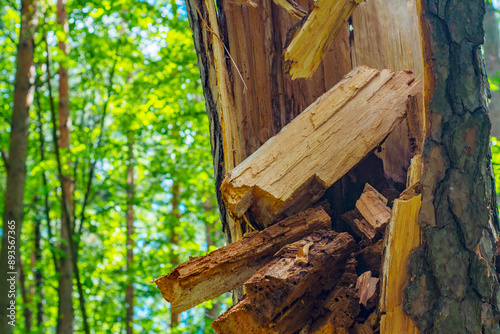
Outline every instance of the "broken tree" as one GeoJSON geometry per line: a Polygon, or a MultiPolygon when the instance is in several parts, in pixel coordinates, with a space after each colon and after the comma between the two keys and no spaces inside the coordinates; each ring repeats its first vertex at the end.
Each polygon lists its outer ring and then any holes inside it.
{"type": "MultiPolygon", "coordinates": [[[[423,332],[445,333],[498,332],[499,288],[495,258],[497,235],[499,228],[488,144],[489,125],[485,89],[487,84],[481,52],[483,38],[482,21],[484,10],[484,0],[368,0],[358,5],[350,15],[330,16],[326,19],[342,27],[338,31],[322,18],[321,9],[336,2],[322,0],[311,6],[305,1],[277,1],[281,7],[270,1],[235,2],[231,0],[188,0],[186,4],[195,42],[211,127],[211,135],[219,205],[228,242],[238,241],[249,230],[262,228],[287,215],[310,206],[319,193],[312,194],[310,202],[302,208],[299,203],[256,210],[256,198],[262,198],[262,193],[254,190],[231,208],[231,217],[227,213],[220,188],[224,176],[240,164],[295,118],[319,97],[336,85],[356,66],[365,65],[381,70],[411,70],[417,79],[423,79],[423,91],[407,101],[407,116],[387,137],[383,143],[375,143],[364,159],[347,168],[332,185],[322,185],[320,201],[330,203],[333,226],[339,231],[351,228],[340,219],[342,214],[354,210],[367,182],[388,199],[388,205],[404,191],[411,158],[416,154],[422,154],[422,176],[417,184],[410,186],[392,206],[391,228],[406,221],[405,206],[422,229],[422,244],[408,260],[411,276],[402,280],[411,282],[394,307],[398,308],[389,325],[409,321],[423,332]],[[297,73],[283,55],[285,48],[293,45],[295,38],[305,38],[311,45],[308,50],[320,50],[324,60],[319,65],[308,63],[306,68],[317,70],[307,79],[293,80],[288,70],[297,73]],[[313,18],[319,23],[317,31],[300,30],[313,18]],[[416,202],[420,197],[421,211],[416,210],[416,202]]],[[[361,250],[356,257],[372,265],[378,263],[372,256],[381,244],[374,235],[373,244],[361,250]]],[[[373,313],[363,321],[351,325],[354,331],[376,326],[377,315],[373,313]]],[[[303,319],[304,332],[320,327],[326,330],[328,321],[308,322],[313,319],[303,319]]],[[[391,276],[407,275],[404,271],[389,270],[385,284],[392,284],[391,276]]],[[[399,252],[401,246],[387,238],[385,248],[399,252]]],[[[282,192],[294,193],[293,185],[284,183],[282,192]]],[[[389,333],[387,313],[380,331],[389,333]]],[[[267,170],[266,176],[281,183],[281,178],[267,170]]],[[[293,305],[312,305],[311,298],[304,296],[303,303],[293,305]]],[[[341,119],[347,127],[364,126],[341,119]]],[[[286,165],[271,172],[284,173],[286,165]]],[[[357,110],[351,117],[357,117],[365,110],[357,110]]],[[[323,150],[327,144],[315,146],[316,150],[323,150]]],[[[326,154],[341,147],[328,147],[326,154]]],[[[304,174],[312,176],[311,171],[304,167],[304,174]]],[[[373,241],[361,240],[360,246],[373,241]]],[[[252,306],[247,296],[243,301],[252,306]]],[[[364,132],[357,135],[372,137],[364,132]]]]}

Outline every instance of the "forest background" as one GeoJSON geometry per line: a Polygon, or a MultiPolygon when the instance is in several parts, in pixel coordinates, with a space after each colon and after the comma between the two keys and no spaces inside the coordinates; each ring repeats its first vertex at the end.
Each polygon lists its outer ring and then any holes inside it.
{"type": "MultiPolygon", "coordinates": [[[[61,326],[66,320],[76,333],[211,333],[211,320],[227,309],[231,299],[228,294],[178,315],[172,315],[168,304],[150,281],[169,272],[171,268],[193,256],[203,255],[225,244],[215,197],[209,130],[193,42],[183,1],[169,0],[62,1],[40,0],[37,4],[33,62],[35,71],[32,78],[33,100],[29,110],[28,142],[23,210],[25,215],[20,227],[16,322],[14,333],[67,333],[61,326]],[[61,144],[60,110],[67,92],[69,104],[69,148],[61,144]],[[70,241],[64,235],[63,179],[70,182],[70,241]],[[60,89],[63,70],[67,70],[68,88],[66,93],[60,89]],[[59,293],[64,283],[73,292],[66,295],[59,293]],[[72,263],[64,276],[65,260],[72,263]],[[72,242],[73,256],[66,255],[72,242]],[[61,5],[67,17],[61,15],[61,5]]],[[[11,127],[21,24],[21,0],[0,0],[0,156],[0,204],[5,201],[11,127]]],[[[500,52],[499,15],[490,2],[485,20],[486,42],[484,50],[490,81],[493,136],[500,137],[500,52]]],[[[500,184],[500,140],[492,137],[492,149],[498,192],[500,184]]]]}

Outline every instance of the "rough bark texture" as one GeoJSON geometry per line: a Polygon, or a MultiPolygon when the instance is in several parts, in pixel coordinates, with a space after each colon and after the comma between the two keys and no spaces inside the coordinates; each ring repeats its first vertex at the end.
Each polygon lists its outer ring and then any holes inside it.
{"type": "Polygon", "coordinates": [[[128,150],[127,184],[127,200],[126,223],[126,245],[127,273],[128,283],[126,287],[126,294],[125,298],[126,308],[126,315],[125,319],[126,323],[126,334],[133,334],[134,296],[134,289],[133,285],[134,279],[133,275],[134,271],[133,255],[134,243],[133,237],[134,231],[134,172],[135,159],[134,156],[134,141],[133,132],[129,130],[128,139],[128,150]]]}
{"type": "Polygon", "coordinates": [[[11,334],[14,327],[7,323],[13,319],[6,318],[10,313],[7,309],[15,298],[10,298],[8,293],[10,285],[6,279],[17,276],[7,273],[12,272],[19,273],[20,263],[19,255],[20,235],[23,217],[24,190],[26,173],[26,158],[28,142],[29,110],[33,100],[34,84],[33,86],[34,72],[33,62],[34,44],[33,36],[38,22],[36,17],[37,1],[23,0],[21,10],[21,21],[20,32],[16,62],[16,72],[13,109],[11,125],[7,180],[3,220],[3,230],[0,262],[0,333],[11,334]],[[9,263],[9,256],[15,257],[10,261],[12,267],[9,263]],[[13,241],[14,243],[9,242],[9,235],[13,241]],[[12,235],[9,231],[14,231],[12,235]]]}
{"type": "Polygon", "coordinates": [[[419,222],[423,229],[426,241],[425,247],[416,253],[410,261],[411,280],[407,290],[406,309],[414,318],[420,330],[425,333],[499,333],[500,329],[498,321],[500,294],[494,259],[497,241],[498,219],[494,213],[497,209],[490,163],[489,134],[490,124],[486,99],[486,80],[481,52],[484,33],[482,23],[485,10],[485,2],[481,0],[424,0],[422,4],[422,26],[425,64],[426,100],[429,124],[423,153],[422,204],[419,222]]]}
{"type": "Polygon", "coordinates": [[[202,257],[193,258],[173,269],[171,273],[154,280],[166,300],[172,303],[173,310],[177,313],[188,309],[202,302],[243,285],[243,283],[257,272],[261,268],[272,260],[272,256],[282,247],[289,243],[297,241],[316,230],[330,227],[331,223],[330,218],[322,208],[308,209],[304,212],[286,219],[262,231],[250,233],[238,241],[202,257]]]}
{"type": "MultiPolygon", "coordinates": [[[[70,246],[73,243],[68,239],[72,237],[72,218],[69,225],[67,222],[68,218],[66,214],[73,215],[73,184],[71,174],[63,174],[62,186],[63,188],[61,197],[63,204],[69,212],[65,213],[63,208],[61,215],[61,241],[60,250],[65,256],[60,256],[59,275],[59,286],[58,290],[59,304],[57,328],[57,334],[72,333],[74,324],[74,312],[72,295],[73,291],[73,255],[70,246]]],[[[69,101],[68,70],[62,61],[59,65],[59,146],[64,165],[69,163],[70,132],[69,125],[70,124],[69,101]]],[[[68,26],[66,16],[66,0],[57,0],[57,22],[67,34],[68,26]]],[[[68,54],[68,47],[65,41],[59,41],[58,45],[62,52],[66,55],[68,54]]]]}

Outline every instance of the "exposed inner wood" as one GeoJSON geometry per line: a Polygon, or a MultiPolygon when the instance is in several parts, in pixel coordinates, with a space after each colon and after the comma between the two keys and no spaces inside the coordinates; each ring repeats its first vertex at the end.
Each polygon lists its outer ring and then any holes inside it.
{"type": "Polygon", "coordinates": [[[156,279],[154,281],[165,299],[171,303],[173,311],[178,313],[240,286],[261,268],[272,260],[273,255],[282,247],[290,243],[297,241],[315,231],[321,229],[329,228],[331,224],[330,217],[320,208],[310,209],[282,221],[262,231],[248,234],[243,239],[216,250],[205,256],[193,258],[186,262],[174,268],[171,273],[156,279]]]}
{"type": "Polygon", "coordinates": [[[421,203],[421,194],[417,194],[416,189],[422,173],[422,168],[420,156],[415,156],[412,160],[411,168],[408,174],[408,189],[412,190],[407,192],[399,199],[395,200],[392,212],[392,217],[387,228],[383,264],[382,284],[381,288],[380,309],[382,315],[381,320],[381,333],[418,333],[417,329],[410,318],[402,311],[403,293],[403,289],[407,279],[406,265],[411,251],[422,243],[422,231],[418,222],[421,203]]]}
{"type": "Polygon", "coordinates": [[[298,19],[301,19],[308,14],[308,13],[293,0],[273,0],[275,4],[276,4],[284,9],[292,15],[298,19]]]}
{"type": "Polygon", "coordinates": [[[314,5],[302,27],[298,30],[285,51],[284,56],[285,62],[289,69],[292,79],[311,77],[318,67],[325,56],[334,39],[341,30],[355,9],[363,0],[319,0],[314,2],[314,5]]]}
{"type": "Polygon", "coordinates": [[[350,234],[324,230],[316,232],[300,241],[286,246],[275,255],[275,259],[256,273],[252,278],[245,283],[247,290],[246,299],[240,302],[212,323],[214,330],[218,333],[292,333],[301,329],[311,318],[311,312],[318,295],[333,288],[337,284],[345,269],[346,261],[357,246],[350,234]],[[304,247],[308,247],[308,264],[297,260],[297,255],[304,247]]]}
{"type": "Polygon", "coordinates": [[[243,162],[230,172],[222,183],[221,190],[228,210],[233,218],[240,219],[247,213],[246,218],[258,228],[266,227],[285,216],[301,211],[321,196],[325,190],[362,160],[371,151],[398,125],[405,116],[408,96],[416,95],[421,89],[421,82],[415,79],[412,73],[408,71],[393,72],[389,70],[380,71],[366,67],[359,67],[350,72],[344,79],[310,106],[279,133],[243,162]]]}

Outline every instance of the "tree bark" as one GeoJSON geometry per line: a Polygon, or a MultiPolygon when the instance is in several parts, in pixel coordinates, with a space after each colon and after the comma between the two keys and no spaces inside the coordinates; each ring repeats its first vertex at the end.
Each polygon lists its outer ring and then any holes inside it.
{"type": "Polygon", "coordinates": [[[425,103],[429,122],[423,154],[422,199],[419,222],[423,229],[426,243],[410,260],[410,283],[406,291],[405,310],[413,316],[419,329],[425,333],[499,333],[499,286],[495,264],[499,225],[494,185],[491,169],[489,141],[490,123],[486,98],[487,83],[481,50],[484,34],[482,23],[485,10],[485,0],[464,0],[456,1],[426,0],[421,2],[421,13],[424,54],[424,80],[426,87],[425,103]]]}
{"type": "Polygon", "coordinates": [[[33,89],[34,69],[33,64],[34,42],[34,33],[38,25],[37,16],[37,0],[23,0],[21,10],[21,23],[18,47],[13,109],[11,125],[9,154],[3,223],[2,247],[0,257],[0,320],[0,333],[11,334],[14,327],[8,322],[12,320],[7,317],[11,313],[7,309],[15,299],[8,292],[11,286],[7,280],[12,277],[17,281],[16,274],[7,274],[14,272],[19,273],[20,257],[19,250],[20,238],[23,216],[24,193],[26,173],[26,160],[28,140],[29,110],[33,100],[33,89]],[[13,240],[14,244],[8,242],[13,240]]]}
{"type": "Polygon", "coordinates": [[[128,283],[126,289],[126,295],[125,299],[126,305],[126,330],[127,334],[133,334],[134,296],[134,289],[133,285],[134,279],[134,269],[133,256],[134,242],[133,238],[134,230],[134,169],[135,162],[134,155],[134,141],[133,132],[129,130],[128,137],[128,156],[127,179],[127,201],[126,222],[127,238],[126,240],[127,252],[126,256],[127,260],[127,273],[128,283]]]}

